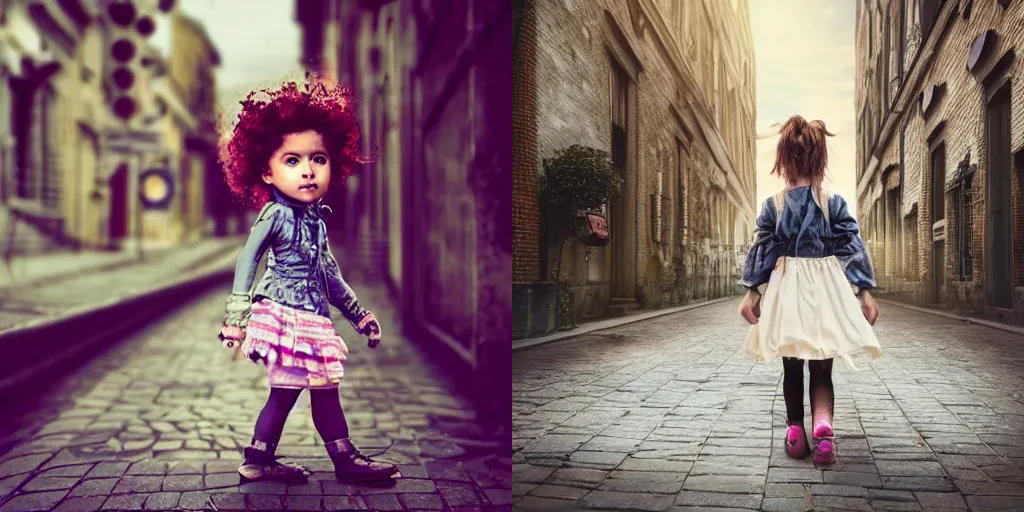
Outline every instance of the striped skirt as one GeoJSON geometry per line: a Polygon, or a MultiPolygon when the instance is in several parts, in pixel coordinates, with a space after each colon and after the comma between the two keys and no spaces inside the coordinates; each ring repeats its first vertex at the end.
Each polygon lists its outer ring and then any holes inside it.
{"type": "Polygon", "coordinates": [[[348,347],[336,332],[330,319],[317,314],[288,307],[265,299],[253,305],[244,342],[241,347],[241,352],[255,362],[261,362],[268,367],[268,380],[271,387],[301,389],[336,388],[344,375],[343,364],[348,355],[348,347]]]}

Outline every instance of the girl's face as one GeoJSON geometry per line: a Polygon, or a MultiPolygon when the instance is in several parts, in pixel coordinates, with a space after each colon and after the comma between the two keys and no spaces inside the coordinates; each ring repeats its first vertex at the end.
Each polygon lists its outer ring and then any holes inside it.
{"type": "Polygon", "coordinates": [[[306,203],[314,203],[325,195],[329,186],[331,173],[329,157],[320,134],[312,129],[302,132],[292,133],[285,136],[281,145],[269,160],[269,170],[262,176],[265,182],[274,186],[281,192],[291,198],[306,203]]]}

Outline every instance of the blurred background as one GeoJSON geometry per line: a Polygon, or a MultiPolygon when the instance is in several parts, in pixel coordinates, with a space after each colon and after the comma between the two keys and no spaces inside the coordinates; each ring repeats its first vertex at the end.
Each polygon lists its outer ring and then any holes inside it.
{"type": "MultiPolygon", "coordinates": [[[[352,86],[359,105],[365,153],[376,152],[378,158],[345,183],[331,183],[329,235],[345,276],[367,307],[387,319],[383,355],[363,362],[382,372],[403,372],[406,364],[436,368],[428,377],[456,396],[469,417],[493,423],[487,429],[508,429],[511,397],[510,263],[511,13],[507,2],[472,0],[0,0],[0,350],[0,393],[89,393],[87,384],[66,382],[83,365],[121,343],[168,344],[168,340],[132,342],[138,327],[156,324],[170,309],[210,303],[201,317],[184,317],[184,324],[205,327],[173,341],[181,351],[212,349],[235,261],[256,214],[231,201],[217,159],[217,140],[229,134],[246,92],[304,78],[308,70],[352,86]]],[[[338,329],[353,347],[366,345],[344,326],[338,329]]],[[[0,438],[0,455],[19,441],[0,438]]],[[[266,399],[257,385],[252,393],[266,399]]]]}

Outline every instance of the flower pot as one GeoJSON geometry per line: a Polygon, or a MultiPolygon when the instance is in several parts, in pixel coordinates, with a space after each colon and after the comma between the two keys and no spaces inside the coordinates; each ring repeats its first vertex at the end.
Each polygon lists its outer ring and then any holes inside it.
{"type": "Polygon", "coordinates": [[[588,246],[601,247],[607,245],[610,240],[606,217],[602,214],[597,212],[586,212],[581,214],[576,218],[579,225],[580,239],[588,246]]]}

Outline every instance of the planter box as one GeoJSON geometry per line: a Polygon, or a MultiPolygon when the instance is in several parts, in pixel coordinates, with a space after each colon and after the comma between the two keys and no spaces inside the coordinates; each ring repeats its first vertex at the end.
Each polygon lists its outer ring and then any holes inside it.
{"type": "Polygon", "coordinates": [[[555,329],[557,287],[555,283],[547,282],[539,282],[537,283],[512,283],[512,290],[513,329],[512,338],[518,339],[545,334],[555,329]]]}

